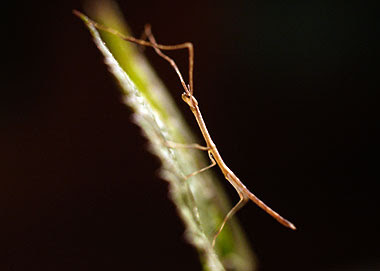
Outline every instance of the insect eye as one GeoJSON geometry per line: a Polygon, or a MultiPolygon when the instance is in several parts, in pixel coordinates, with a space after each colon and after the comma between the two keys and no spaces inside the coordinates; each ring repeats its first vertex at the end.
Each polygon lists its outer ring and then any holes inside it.
{"type": "Polygon", "coordinates": [[[183,93],[182,94],[182,98],[185,102],[190,100],[190,95],[185,92],[183,93]]]}

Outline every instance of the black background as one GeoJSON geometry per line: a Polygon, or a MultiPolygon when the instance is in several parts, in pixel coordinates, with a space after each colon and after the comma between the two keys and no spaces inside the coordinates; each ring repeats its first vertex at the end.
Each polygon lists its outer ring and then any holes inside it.
{"type": "MultiPolygon", "coordinates": [[[[375,14],[374,1],[120,1],[121,8],[135,34],[139,36],[145,23],[151,23],[158,42],[170,44],[191,40],[195,45],[195,92],[210,131],[225,160],[250,189],[276,210],[296,224],[298,230],[293,232],[281,226],[251,203],[237,214],[260,261],[260,270],[380,270],[379,207],[377,161],[375,141],[375,96],[378,66],[377,55],[379,21],[375,14]]],[[[139,129],[130,121],[131,113],[121,102],[120,92],[82,22],[70,13],[73,8],[84,10],[81,1],[40,2],[30,1],[3,7],[2,50],[3,64],[0,112],[0,154],[0,270],[166,270],[200,270],[197,253],[183,238],[184,229],[167,194],[167,184],[156,176],[160,162],[145,150],[146,143],[139,129]]],[[[197,128],[192,116],[180,99],[181,89],[175,74],[165,62],[147,50],[148,55],[160,75],[175,97],[192,127],[197,128]]],[[[174,53],[182,69],[186,67],[186,54],[174,53]]],[[[227,183],[226,188],[234,201],[238,198],[227,183]]]]}

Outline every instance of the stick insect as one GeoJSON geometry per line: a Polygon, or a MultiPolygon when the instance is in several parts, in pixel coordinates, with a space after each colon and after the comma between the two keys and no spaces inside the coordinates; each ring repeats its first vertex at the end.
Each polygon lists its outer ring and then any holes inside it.
{"type": "MultiPolygon", "coordinates": [[[[115,35],[124,40],[140,45],[153,48],[157,54],[168,62],[175,71],[183,88],[182,99],[188,105],[196,120],[207,146],[202,146],[198,144],[189,144],[189,145],[170,142],[166,143],[168,147],[175,148],[195,148],[203,151],[207,151],[209,157],[211,161],[210,165],[190,174],[185,177],[187,179],[217,165],[225,177],[235,189],[240,198],[237,204],[228,212],[219,228],[213,238],[212,243],[213,247],[217,238],[230,218],[250,200],[251,200],[280,223],[286,227],[295,230],[296,228],[293,224],[278,214],[252,193],[246,187],[225,163],[222,158],[218,150],[209,133],[194,94],[193,79],[194,53],[193,44],[190,42],[172,45],[163,45],[157,43],[151,31],[150,25],[146,25],[142,40],[130,36],[126,36],[115,30],[88,19],[88,23],[99,29],[115,35]],[[188,49],[188,63],[189,61],[188,72],[189,84],[186,84],[180,71],[174,60],[162,52],[162,50],[180,50],[183,49],[188,49]]],[[[73,12],[79,17],[84,15],[75,10],[73,12]]]]}

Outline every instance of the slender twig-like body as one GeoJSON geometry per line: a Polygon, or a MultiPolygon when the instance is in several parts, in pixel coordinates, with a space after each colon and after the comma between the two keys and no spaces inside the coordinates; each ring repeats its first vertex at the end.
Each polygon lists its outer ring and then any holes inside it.
{"type": "MultiPolygon", "coordinates": [[[[157,54],[169,62],[174,69],[178,76],[185,92],[182,95],[182,99],[187,103],[195,117],[204,139],[208,147],[203,147],[197,144],[187,145],[173,143],[175,146],[195,148],[202,150],[207,151],[212,162],[211,165],[188,175],[186,178],[193,176],[217,164],[227,180],[231,183],[239,195],[240,199],[238,203],[232,208],[226,216],[222,224],[213,238],[212,245],[214,246],[216,238],[222,230],[226,222],[242,207],[246,204],[248,200],[252,200],[256,204],[283,225],[291,229],[295,230],[296,228],[292,223],[285,219],[269,207],[252,193],[246,187],[232,171],[227,166],[224,162],[220,154],[209,133],[199,108],[198,103],[193,94],[193,67],[194,59],[193,46],[190,42],[174,45],[165,45],[157,44],[148,24],[145,28],[145,34],[149,41],[133,38],[135,37],[125,36],[115,30],[99,24],[89,19],[87,21],[99,29],[112,33],[127,41],[146,46],[153,47],[157,54]],[[173,59],[161,52],[161,50],[177,50],[180,49],[188,49],[189,55],[189,84],[187,85],[184,80],[181,73],[173,59]]],[[[76,15],[80,16],[84,15],[77,11],[73,11],[76,15]]]]}
{"type": "Polygon", "coordinates": [[[236,206],[228,213],[219,230],[212,241],[214,246],[216,238],[223,228],[228,219],[242,207],[243,207],[248,200],[249,199],[255,203],[274,218],[280,223],[285,226],[295,230],[296,228],[292,223],[285,219],[276,212],[274,211],[247,189],[246,187],[233,172],[234,171],[230,170],[224,162],[220,154],[209,133],[199,108],[198,103],[194,96],[190,93],[182,93],[183,100],[188,104],[197,121],[203,136],[209,149],[208,150],[212,155],[215,161],[218,165],[225,177],[233,186],[236,190],[240,197],[240,200],[236,206]]]}

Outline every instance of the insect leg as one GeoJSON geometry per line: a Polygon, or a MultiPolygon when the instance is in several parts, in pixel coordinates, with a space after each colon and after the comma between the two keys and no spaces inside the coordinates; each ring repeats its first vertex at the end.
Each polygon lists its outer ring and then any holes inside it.
{"type": "Polygon", "coordinates": [[[227,221],[240,209],[248,202],[248,198],[245,197],[242,193],[238,191],[240,198],[239,202],[230,210],[224,219],[216,234],[214,235],[212,243],[212,247],[216,246],[215,245],[216,239],[223,229],[227,221]]]}
{"type": "Polygon", "coordinates": [[[191,96],[193,93],[193,78],[194,56],[194,51],[192,42],[187,42],[179,44],[173,45],[166,45],[158,44],[155,39],[151,31],[151,27],[148,23],[145,27],[145,33],[157,54],[163,58],[170,63],[170,64],[174,69],[179,77],[182,84],[186,92],[190,92],[191,96]],[[161,50],[178,50],[181,49],[188,49],[189,57],[188,59],[189,63],[189,68],[188,70],[190,87],[188,88],[185,83],[179,70],[174,60],[162,52],[161,50]]]}
{"type": "Polygon", "coordinates": [[[185,180],[189,179],[189,178],[198,174],[205,171],[210,168],[211,168],[216,165],[216,162],[212,156],[211,152],[209,150],[208,153],[210,159],[212,163],[208,166],[201,169],[190,174],[186,176],[185,180]]]}
{"type": "Polygon", "coordinates": [[[204,151],[208,151],[210,149],[209,147],[200,145],[196,143],[190,144],[186,144],[178,143],[166,140],[164,144],[166,146],[169,148],[183,148],[192,149],[196,149],[204,151]]]}
{"type": "Polygon", "coordinates": [[[157,54],[162,57],[169,62],[176,72],[180,80],[183,87],[186,92],[192,95],[193,91],[193,70],[194,56],[193,43],[189,42],[173,45],[164,45],[156,43],[153,35],[151,31],[150,25],[145,25],[145,36],[147,36],[150,41],[147,41],[143,39],[138,39],[131,36],[126,36],[116,30],[98,23],[92,20],[79,11],[74,10],[73,13],[79,17],[85,16],[87,23],[92,25],[98,29],[108,32],[117,36],[124,40],[140,45],[144,46],[153,47],[157,54]],[[189,57],[189,77],[190,87],[188,87],[183,78],[181,73],[174,60],[160,51],[163,50],[178,50],[180,49],[188,49],[189,57]]]}

